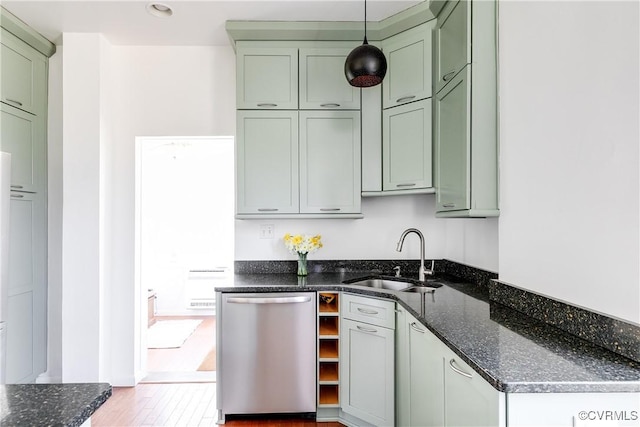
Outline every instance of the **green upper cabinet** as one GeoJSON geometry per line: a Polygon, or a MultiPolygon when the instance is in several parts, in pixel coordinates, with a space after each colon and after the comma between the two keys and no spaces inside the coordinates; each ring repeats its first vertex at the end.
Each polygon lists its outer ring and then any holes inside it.
{"type": "Polygon", "coordinates": [[[39,115],[44,113],[43,109],[46,104],[45,98],[37,98],[46,96],[46,60],[44,56],[29,47],[6,30],[2,29],[0,60],[1,86],[1,98],[2,102],[33,114],[39,115]]]}
{"type": "Polygon", "coordinates": [[[470,110],[469,69],[462,74],[456,76],[446,88],[435,95],[435,127],[434,132],[436,147],[436,176],[437,188],[436,202],[438,211],[456,211],[467,210],[471,209],[470,174],[470,110]]]}
{"type": "Polygon", "coordinates": [[[498,201],[497,90],[496,49],[496,1],[453,1],[446,4],[438,18],[438,28],[459,28],[459,22],[466,22],[466,27],[459,30],[465,34],[456,36],[447,30],[436,36],[436,49],[440,50],[436,57],[435,69],[444,71],[441,81],[436,81],[438,72],[434,74],[434,85],[443,84],[434,97],[434,123],[436,210],[436,217],[486,217],[499,215],[498,201]],[[450,77],[450,69],[460,63],[451,58],[462,58],[459,48],[461,43],[446,43],[442,40],[466,40],[470,33],[471,43],[465,43],[466,53],[472,60],[470,64],[463,63],[462,68],[450,77]],[[447,66],[439,66],[439,58],[445,58],[447,66]],[[451,54],[445,52],[450,46],[452,50],[451,54]]]}
{"type": "Polygon", "coordinates": [[[44,120],[40,117],[31,114],[3,103],[0,107],[0,151],[11,153],[12,157],[11,180],[11,189],[15,191],[38,192],[46,190],[46,162],[45,129],[44,120]]]}
{"type": "Polygon", "coordinates": [[[299,52],[299,69],[300,91],[299,108],[316,110],[333,109],[345,109],[358,110],[360,106],[360,90],[348,84],[344,74],[344,66],[346,58],[350,52],[351,48],[301,48],[299,52]]]}
{"type": "Polygon", "coordinates": [[[298,48],[266,47],[248,47],[238,46],[236,55],[237,91],[236,97],[237,109],[298,109],[298,48]]]}
{"type": "Polygon", "coordinates": [[[432,30],[436,21],[430,21],[386,39],[382,43],[382,49],[387,61],[387,73],[382,84],[383,100],[383,109],[431,97],[432,93],[432,30]]]}
{"type": "Polygon", "coordinates": [[[461,70],[466,64],[471,63],[471,31],[469,31],[470,15],[471,8],[467,0],[455,0],[449,2],[438,17],[434,35],[434,87],[436,93],[461,70]]]}
{"type": "Polygon", "coordinates": [[[237,151],[236,155],[237,195],[236,209],[238,214],[272,214],[297,213],[299,209],[298,188],[298,111],[237,111],[237,151]]]}
{"type": "Polygon", "coordinates": [[[300,111],[300,213],[315,214],[329,214],[360,213],[361,172],[360,127],[360,113],[356,111],[300,111]]]}
{"type": "Polygon", "coordinates": [[[383,136],[382,165],[383,191],[419,190],[432,189],[432,114],[431,99],[426,99],[421,101],[383,110],[383,136]]]}

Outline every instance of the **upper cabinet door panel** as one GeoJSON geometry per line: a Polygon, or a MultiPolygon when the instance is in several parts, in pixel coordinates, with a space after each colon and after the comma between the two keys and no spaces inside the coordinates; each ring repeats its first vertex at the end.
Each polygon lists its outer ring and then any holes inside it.
{"type": "Polygon", "coordinates": [[[3,104],[0,107],[0,150],[12,154],[11,182],[11,188],[16,191],[35,192],[45,190],[45,170],[46,166],[41,141],[43,136],[41,135],[42,127],[38,122],[38,118],[31,114],[3,104]]]}
{"type": "Polygon", "coordinates": [[[382,48],[387,60],[387,74],[382,84],[383,88],[383,108],[387,108],[431,97],[432,93],[432,21],[431,21],[386,39],[382,43],[382,48]]]}
{"type": "Polygon", "coordinates": [[[298,191],[298,112],[290,111],[238,111],[237,116],[237,214],[271,214],[294,213],[299,212],[298,191]]]}
{"type": "Polygon", "coordinates": [[[435,120],[434,135],[436,147],[436,199],[437,211],[457,211],[469,209],[471,204],[470,199],[470,119],[470,76],[472,64],[462,71],[441,91],[435,97],[435,120]]]}
{"type": "Polygon", "coordinates": [[[437,19],[437,25],[435,31],[434,45],[435,93],[439,92],[465,65],[471,63],[471,32],[469,28],[471,21],[471,8],[467,0],[450,1],[437,19]]]}
{"type": "Polygon", "coordinates": [[[383,191],[398,190],[414,190],[432,188],[432,111],[431,98],[421,101],[383,110],[383,191]]]}
{"type": "Polygon", "coordinates": [[[360,127],[360,113],[355,111],[300,111],[300,213],[341,214],[339,213],[360,213],[361,174],[360,127]]]}
{"type": "Polygon", "coordinates": [[[237,109],[298,109],[298,53],[296,48],[262,48],[238,47],[237,56],[237,109]]]}
{"type": "Polygon", "coordinates": [[[40,114],[44,111],[38,111],[41,107],[36,96],[40,91],[44,82],[46,66],[45,61],[39,54],[31,49],[22,42],[6,31],[2,29],[2,42],[0,55],[1,59],[1,100],[9,105],[34,114],[40,114]]]}
{"type": "Polygon", "coordinates": [[[356,110],[360,108],[360,90],[348,84],[344,72],[344,66],[346,58],[351,50],[347,48],[309,48],[300,50],[299,56],[300,90],[300,109],[352,109],[356,110]]]}

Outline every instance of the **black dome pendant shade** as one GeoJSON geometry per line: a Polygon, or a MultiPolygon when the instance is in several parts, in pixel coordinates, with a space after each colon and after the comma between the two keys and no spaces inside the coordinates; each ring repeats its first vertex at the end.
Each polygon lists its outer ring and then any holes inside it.
{"type": "Polygon", "coordinates": [[[366,33],[366,0],[365,1],[365,17],[364,21],[365,29],[363,44],[357,47],[351,51],[346,60],[344,68],[346,78],[351,86],[358,87],[371,87],[381,83],[386,73],[387,67],[386,59],[381,50],[374,46],[368,44],[366,33]]]}

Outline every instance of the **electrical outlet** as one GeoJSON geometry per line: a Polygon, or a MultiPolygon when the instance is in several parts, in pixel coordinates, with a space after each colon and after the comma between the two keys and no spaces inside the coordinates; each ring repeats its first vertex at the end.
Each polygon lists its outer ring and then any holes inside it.
{"type": "Polygon", "coordinates": [[[261,224],[260,227],[260,238],[263,239],[273,239],[275,231],[273,230],[275,229],[274,224],[261,224]]]}

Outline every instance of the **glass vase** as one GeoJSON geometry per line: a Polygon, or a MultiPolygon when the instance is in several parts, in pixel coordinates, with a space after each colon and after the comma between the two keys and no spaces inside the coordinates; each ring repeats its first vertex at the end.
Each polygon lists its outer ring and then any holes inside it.
{"type": "Polygon", "coordinates": [[[307,266],[307,253],[298,253],[297,275],[300,276],[306,276],[308,275],[307,266]]]}

